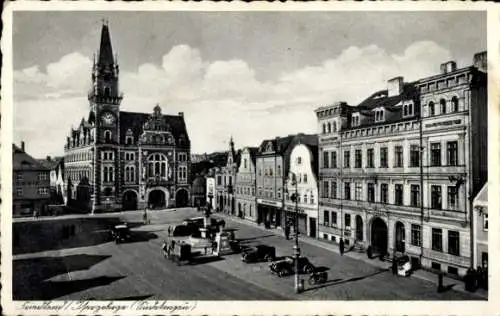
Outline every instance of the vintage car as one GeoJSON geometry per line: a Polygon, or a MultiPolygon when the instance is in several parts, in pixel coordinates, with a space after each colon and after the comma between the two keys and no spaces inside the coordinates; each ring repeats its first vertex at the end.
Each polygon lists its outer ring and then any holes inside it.
{"type": "Polygon", "coordinates": [[[172,232],[172,236],[177,237],[186,237],[194,235],[194,236],[198,236],[200,231],[199,232],[199,228],[194,225],[176,225],[173,230],[172,232]]]}
{"type": "Polygon", "coordinates": [[[412,271],[412,267],[410,259],[408,255],[403,255],[395,258],[397,265],[397,272],[398,276],[402,276],[406,277],[410,275],[412,271]]]}
{"type": "MultiPolygon", "coordinates": [[[[281,277],[295,273],[295,258],[291,256],[287,256],[282,260],[271,263],[270,268],[271,272],[275,273],[281,277]]],[[[298,267],[299,273],[312,273],[315,269],[314,265],[305,257],[300,257],[298,260],[298,267]]]]}
{"type": "Polygon", "coordinates": [[[129,227],[125,224],[115,225],[111,230],[111,236],[115,243],[120,243],[130,241],[131,237],[131,235],[129,227]]]}
{"type": "Polygon", "coordinates": [[[242,261],[246,263],[264,261],[274,261],[276,257],[276,251],[275,247],[264,245],[256,245],[245,249],[241,257],[242,261]]]}

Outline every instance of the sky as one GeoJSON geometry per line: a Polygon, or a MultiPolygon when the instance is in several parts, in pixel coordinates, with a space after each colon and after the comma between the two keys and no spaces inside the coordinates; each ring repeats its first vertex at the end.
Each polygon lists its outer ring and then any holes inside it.
{"type": "Polygon", "coordinates": [[[120,90],[125,94],[120,110],[152,113],[154,105],[159,104],[164,114],[184,113],[193,154],[225,150],[232,135],[236,147],[257,146],[265,139],[297,133],[317,133],[315,109],[341,100],[354,105],[376,91],[387,88],[387,80],[399,75],[410,81],[438,73],[441,62],[455,60],[460,68],[471,65],[473,54],[487,49],[486,13],[449,11],[431,12],[169,12],[121,12],[117,11],[43,12],[16,11],[13,18],[14,142],[26,141],[26,151],[36,157],[62,155],[64,143],[72,126],[76,127],[83,117],[88,117],[89,106],[86,95],[90,85],[93,54],[98,50],[102,20],[108,19],[114,53],[118,55],[120,70],[120,90]]]}

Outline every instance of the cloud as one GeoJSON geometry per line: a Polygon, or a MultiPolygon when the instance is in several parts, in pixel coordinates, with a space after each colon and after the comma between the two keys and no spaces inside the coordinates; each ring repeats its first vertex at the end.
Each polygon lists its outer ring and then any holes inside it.
{"type": "MultiPolygon", "coordinates": [[[[329,59],[282,74],[265,82],[259,80],[255,70],[243,59],[207,61],[202,58],[200,51],[187,45],[174,46],[157,64],[149,63],[140,65],[136,70],[121,71],[120,85],[125,94],[122,110],[151,112],[155,104],[159,101],[164,113],[184,112],[192,145],[192,152],[206,152],[225,149],[230,135],[234,137],[236,144],[240,146],[259,144],[263,139],[300,132],[315,132],[316,124],[313,110],[319,106],[341,100],[356,104],[377,90],[385,89],[387,80],[401,74],[407,82],[438,73],[440,63],[451,59],[451,53],[433,41],[420,41],[408,46],[400,53],[390,53],[374,44],[363,47],[351,46],[329,59]]],[[[54,130],[53,137],[63,143],[71,121],[76,125],[87,110],[80,103],[85,103],[84,98],[78,99],[79,105],[75,105],[76,95],[84,96],[90,81],[90,60],[78,53],[72,53],[47,66],[44,73],[38,65],[15,72],[15,97],[20,100],[16,107],[21,114],[16,119],[16,131],[22,126],[23,133],[48,127],[38,119],[30,120],[31,125],[23,124],[18,126],[19,120],[33,112],[35,101],[21,102],[25,91],[30,91],[31,97],[50,110],[44,111],[48,120],[54,120],[58,106],[64,107],[65,120],[61,124],[60,137],[54,130]],[[78,111],[67,110],[77,106],[78,111]],[[48,101],[58,101],[49,105],[48,101]]]]}

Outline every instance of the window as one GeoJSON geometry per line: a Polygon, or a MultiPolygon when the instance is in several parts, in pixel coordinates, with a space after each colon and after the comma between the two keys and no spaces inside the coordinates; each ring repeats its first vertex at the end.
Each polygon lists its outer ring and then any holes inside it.
{"type": "Polygon", "coordinates": [[[154,177],[159,177],[166,178],[167,176],[167,161],[166,157],[162,154],[157,153],[149,156],[147,166],[147,175],[149,178],[154,177]]]}
{"type": "Polygon", "coordinates": [[[331,168],[337,168],[337,152],[335,151],[333,151],[329,154],[331,154],[331,168]]]}
{"type": "Polygon", "coordinates": [[[110,161],[114,160],[114,152],[112,151],[103,151],[102,154],[102,160],[106,161],[110,161]]]}
{"type": "Polygon", "coordinates": [[[356,182],[355,185],[355,200],[360,201],[362,200],[362,183],[360,182],[356,182]]]}
{"type": "Polygon", "coordinates": [[[431,146],[431,166],[441,166],[441,144],[439,143],[432,143],[431,146]]]}
{"type": "Polygon", "coordinates": [[[448,266],[448,268],[447,269],[449,274],[458,275],[458,269],[456,267],[448,266]]]}
{"type": "Polygon", "coordinates": [[[17,173],[16,176],[16,181],[23,181],[23,174],[21,173],[17,173]]]}
{"type": "Polygon", "coordinates": [[[437,251],[442,251],[442,229],[438,228],[432,228],[432,250],[437,251]]]}
{"type": "Polygon", "coordinates": [[[322,127],[322,133],[325,134],[326,134],[326,126],[323,122],[322,127]]]}
{"type": "Polygon", "coordinates": [[[323,180],[323,188],[322,197],[324,198],[328,198],[329,196],[329,181],[325,180],[323,180]]]}
{"type": "Polygon", "coordinates": [[[457,141],[449,141],[451,142],[447,142],[447,162],[448,166],[457,166],[458,164],[458,152],[457,147],[458,149],[458,145],[457,141]]]}
{"type": "Polygon", "coordinates": [[[135,182],[135,166],[131,165],[132,166],[126,166],[125,169],[125,182],[135,182]]]}
{"type": "Polygon", "coordinates": [[[218,176],[217,177],[217,185],[222,185],[222,179],[220,175],[218,176]]]}
{"type": "Polygon", "coordinates": [[[359,116],[357,115],[353,115],[352,120],[352,126],[359,126],[360,120],[359,121],[359,116]]]}
{"type": "Polygon", "coordinates": [[[422,238],[422,230],[421,226],[416,224],[412,224],[411,227],[411,244],[415,246],[421,246],[422,238]]]}
{"type": "Polygon", "coordinates": [[[438,271],[441,271],[441,264],[434,262],[431,263],[431,268],[438,271]]]}
{"type": "Polygon", "coordinates": [[[337,126],[335,121],[333,121],[332,126],[332,132],[336,132],[337,130],[337,126]]]}
{"type": "Polygon", "coordinates": [[[332,226],[337,226],[337,212],[332,212],[331,221],[332,226]]]}
{"type": "Polygon", "coordinates": [[[367,168],[373,168],[374,166],[374,151],[371,147],[370,149],[367,149],[367,168]]]}
{"type": "Polygon", "coordinates": [[[105,142],[110,142],[112,138],[112,134],[111,131],[107,130],[104,133],[105,142]]]}
{"type": "Polygon", "coordinates": [[[456,186],[448,186],[448,195],[447,193],[448,201],[448,209],[457,210],[458,208],[458,191],[456,186]]]}
{"type": "Polygon", "coordinates": [[[440,114],[445,114],[446,112],[446,101],[445,99],[441,99],[440,102],[440,114]]]}
{"type": "Polygon", "coordinates": [[[23,195],[23,188],[16,188],[16,196],[19,197],[23,195]]]}
{"type": "Polygon", "coordinates": [[[302,162],[300,155],[298,158],[297,156],[297,163],[299,166],[302,162]]]}
{"type": "Polygon", "coordinates": [[[395,184],[395,197],[394,204],[397,205],[403,205],[403,185],[401,184],[395,184]]]}
{"type": "Polygon", "coordinates": [[[277,175],[280,176],[282,175],[281,170],[281,166],[279,165],[277,165],[277,175]]]}
{"type": "Polygon", "coordinates": [[[428,105],[429,115],[430,116],[434,116],[435,114],[435,106],[434,102],[431,101],[428,105]]]}
{"type": "Polygon", "coordinates": [[[331,133],[331,124],[329,123],[327,123],[327,133],[331,133]]]}
{"type": "Polygon", "coordinates": [[[383,147],[381,148],[380,149],[380,168],[387,168],[388,166],[388,149],[387,147],[383,147]]]}
{"type": "Polygon", "coordinates": [[[350,228],[351,226],[351,215],[349,214],[345,214],[345,223],[344,227],[346,228],[350,228]]]}
{"type": "Polygon", "coordinates": [[[47,173],[41,172],[43,173],[39,173],[38,176],[38,180],[40,181],[47,180],[47,173]]]}
{"type": "Polygon", "coordinates": [[[441,190],[441,186],[433,185],[431,187],[431,208],[434,209],[442,209],[442,203],[441,194],[442,194],[441,190]]]}
{"type": "Polygon", "coordinates": [[[448,231],[448,253],[452,255],[459,256],[460,241],[459,240],[459,232],[457,231],[448,231]]]}
{"type": "Polygon", "coordinates": [[[384,114],[383,110],[379,110],[375,111],[375,121],[378,122],[383,121],[384,119],[384,114]]]}
{"type": "Polygon", "coordinates": [[[329,168],[329,152],[325,151],[323,154],[323,168],[329,168]]]}
{"type": "Polygon", "coordinates": [[[368,186],[367,191],[368,195],[367,198],[368,202],[375,202],[375,187],[374,183],[368,183],[368,186]]]}
{"type": "Polygon", "coordinates": [[[307,183],[307,174],[304,174],[303,177],[303,182],[306,183],[307,183]]]}
{"type": "Polygon", "coordinates": [[[345,182],[344,185],[344,199],[349,200],[351,199],[350,184],[349,182],[345,182]]]}
{"type": "Polygon", "coordinates": [[[323,221],[324,226],[329,226],[329,211],[326,211],[325,209],[324,214],[324,223],[323,221]]]}
{"type": "Polygon", "coordinates": [[[420,187],[421,186],[412,184],[411,187],[410,205],[414,207],[416,207],[420,206],[420,187]]]}
{"type": "Polygon", "coordinates": [[[344,168],[350,168],[350,151],[344,151],[344,168]]]}
{"type": "Polygon", "coordinates": [[[394,167],[403,167],[403,147],[401,146],[395,146],[395,163],[394,167]]]}
{"type": "Polygon", "coordinates": [[[382,183],[381,185],[380,198],[380,202],[386,204],[388,201],[388,184],[386,183],[382,183]]]}
{"type": "Polygon", "coordinates": [[[483,230],[486,231],[488,230],[488,214],[485,213],[483,216],[483,230]]]}
{"type": "Polygon", "coordinates": [[[410,147],[410,167],[419,167],[420,165],[420,154],[419,145],[413,144],[410,147]]]}
{"type": "Polygon", "coordinates": [[[135,160],[135,153],[131,152],[125,152],[125,160],[127,161],[131,161],[135,160]]]}
{"type": "Polygon", "coordinates": [[[355,150],[355,168],[361,168],[362,166],[362,151],[360,150],[355,150]]]}
{"type": "Polygon", "coordinates": [[[311,193],[310,199],[310,203],[313,204],[315,203],[315,198],[313,193],[311,193]]]}
{"type": "Polygon", "coordinates": [[[131,136],[126,136],[126,145],[132,145],[133,143],[133,137],[131,136]]]}
{"type": "Polygon", "coordinates": [[[452,111],[454,112],[458,112],[459,110],[459,101],[457,97],[455,95],[454,98],[453,96],[451,100],[452,106],[452,111]]]}
{"type": "Polygon", "coordinates": [[[336,180],[333,180],[331,183],[331,188],[330,188],[331,190],[330,197],[334,199],[338,198],[337,197],[337,184],[336,180]]]}

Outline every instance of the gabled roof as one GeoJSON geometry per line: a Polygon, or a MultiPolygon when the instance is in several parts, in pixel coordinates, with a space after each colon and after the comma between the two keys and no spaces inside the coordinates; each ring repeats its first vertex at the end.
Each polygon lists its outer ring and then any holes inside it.
{"type": "MultiPolygon", "coordinates": [[[[151,114],[145,113],[141,113],[120,111],[120,143],[123,144],[125,143],[125,137],[129,129],[131,130],[135,140],[137,140],[143,131],[143,126],[146,121],[150,118],[151,114]]],[[[188,146],[189,144],[189,138],[183,116],[167,115],[162,115],[162,117],[169,126],[170,126],[172,134],[178,143],[179,136],[184,135],[188,146]]]]}
{"type": "Polygon", "coordinates": [[[289,135],[285,137],[277,137],[273,139],[264,140],[259,147],[258,152],[256,156],[264,155],[268,155],[268,153],[265,153],[266,149],[268,143],[271,142],[273,147],[274,153],[271,154],[274,155],[282,155],[286,150],[295,136],[296,135],[289,135]]]}
{"type": "Polygon", "coordinates": [[[62,157],[55,157],[49,160],[47,159],[37,159],[38,162],[42,164],[45,168],[52,170],[56,169],[61,162],[62,161],[62,157]]]}
{"type": "Polygon", "coordinates": [[[486,183],[474,199],[473,203],[475,208],[477,206],[481,207],[488,208],[488,184],[486,183]]]}
{"type": "Polygon", "coordinates": [[[12,162],[14,171],[19,170],[49,170],[44,165],[28,154],[22,150],[13,143],[13,158],[12,162]]]}

